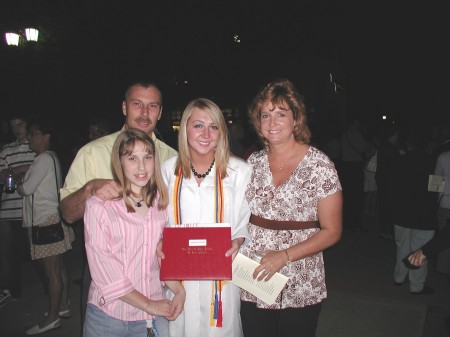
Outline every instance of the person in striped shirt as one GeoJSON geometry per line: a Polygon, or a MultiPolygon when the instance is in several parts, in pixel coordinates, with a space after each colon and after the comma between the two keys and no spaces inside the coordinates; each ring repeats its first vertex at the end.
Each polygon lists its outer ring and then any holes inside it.
{"type": "MultiPolygon", "coordinates": [[[[23,250],[27,245],[24,241],[26,229],[22,229],[22,212],[23,198],[15,191],[12,193],[3,192],[1,197],[0,212],[0,307],[15,298],[19,298],[21,294],[20,279],[21,257],[26,255],[23,250]]],[[[0,184],[3,184],[7,176],[11,174],[16,181],[22,179],[26,172],[33,162],[35,158],[35,153],[30,149],[27,138],[27,128],[26,117],[19,111],[15,111],[9,115],[9,121],[12,132],[16,139],[14,142],[5,145],[0,152],[0,184]]]]}

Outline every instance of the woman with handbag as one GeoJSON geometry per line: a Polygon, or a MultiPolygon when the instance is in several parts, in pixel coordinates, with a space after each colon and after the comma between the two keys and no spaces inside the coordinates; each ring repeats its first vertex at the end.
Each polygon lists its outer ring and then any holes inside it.
{"type": "Polygon", "coordinates": [[[23,182],[19,183],[18,191],[24,198],[23,211],[24,225],[30,227],[31,256],[33,260],[41,259],[48,281],[49,309],[43,320],[26,331],[26,335],[34,335],[58,328],[62,325],[61,318],[67,318],[71,315],[68,307],[69,293],[69,276],[63,260],[63,254],[72,248],[71,242],[75,239],[73,230],[62,223],[58,210],[59,204],[59,191],[62,181],[60,164],[55,152],[51,151],[51,143],[55,143],[53,138],[54,132],[49,121],[41,120],[30,123],[28,131],[28,138],[31,149],[36,152],[37,157],[25,175],[23,182]]]}

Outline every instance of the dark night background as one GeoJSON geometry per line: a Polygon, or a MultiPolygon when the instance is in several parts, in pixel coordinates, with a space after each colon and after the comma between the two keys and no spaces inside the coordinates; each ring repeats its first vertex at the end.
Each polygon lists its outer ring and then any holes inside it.
{"type": "Polygon", "coordinates": [[[190,99],[202,96],[212,98],[222,107],[245,108],[260,86],[275,78],[286,77],[294,82],[305,97],[310,111],[310,119],[318,121],[342,120],[354,114],[368,123],[376,123],[383,113],[395,120],[416,120],[434,124],[448,121],[450,115],[444,102],[447,96],[447,75],[446,71],[449,23],[444,10],[444,1],[411,2],[397,1],[343,1],[337,0],[261,1],[102,1],[94,0],[50,1],[40,0],[30,1],[1,1],[0,31],[4,32],[34,26],[40,30],[40,42],[10,48],[3,40],[0,47],[0,110],[2,115],[15,106],[25,107],[32,113],[49,114],[58,118],[63,126],[72,128],[83,124],[91,115],[107,115],[120,126],[122,122],[120,106],[124,91],[129,82],[141,78],[155,79],[163,91],[165,112],[183,108],[190,99]],[[329,73],[342,88],[335,92],[329,73]],[[237,33],[241,42],[234,41],[237,33]]]}

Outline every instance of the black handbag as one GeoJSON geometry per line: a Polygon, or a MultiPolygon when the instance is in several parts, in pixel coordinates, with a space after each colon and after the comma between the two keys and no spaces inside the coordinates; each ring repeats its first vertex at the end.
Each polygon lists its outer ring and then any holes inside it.
{"type": "MultiPolygon", "coordinates": [[[[61,221],[57,223],[46,226],[35,226],[33,222],[33,215],[34,193],[32,196],[32,243],[35,245],[44,245],[59,242],[64,239],[64,232],[61,221]]],[[[55,160],[51,154],[54,164],[56,183],[56,187],[58,195],[58,202],[59,200],[59,192],[57,180],[56,164],[55,160]]]]}
{"type": "Polygon", "coordinates": [[[32,243],[35,245],[42,245],[54,243],[62,241],[64,238],[64,233],[63,228],[61,222],[60,222],[46,226],[41,227],[39,226],[32,226],[32,243]]]}

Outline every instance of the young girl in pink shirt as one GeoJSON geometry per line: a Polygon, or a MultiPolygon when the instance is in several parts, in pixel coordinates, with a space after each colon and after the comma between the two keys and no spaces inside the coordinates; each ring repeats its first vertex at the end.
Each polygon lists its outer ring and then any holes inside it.
{"type": "Polygon", "coordinates": [[[153,141],[146,133],[135,129],[130,129],[121,133],[115,142],[112,152],[112,165],[116,183],[123,190],[122,198],[104,201],[94,196],[87,201],[84,219],[85,227],[85,242],[89,266],[92,277],[87,306],[83,335],[87,337],[116,336],[146,336],[146,329],[150,336],[168,336],[168,320],[173,320],[182,312],[185,298],[185,290],[179,281],[166,281],[165,284],[176,294],[172,301],[165,299],[164,285],[159,278],[159,265],[156,253],[156,245],[162,237],[163,229],[167,222],[168,216],[166,208],[168,203],[168,194],[160,172],[160,166],[153,141]]]}

